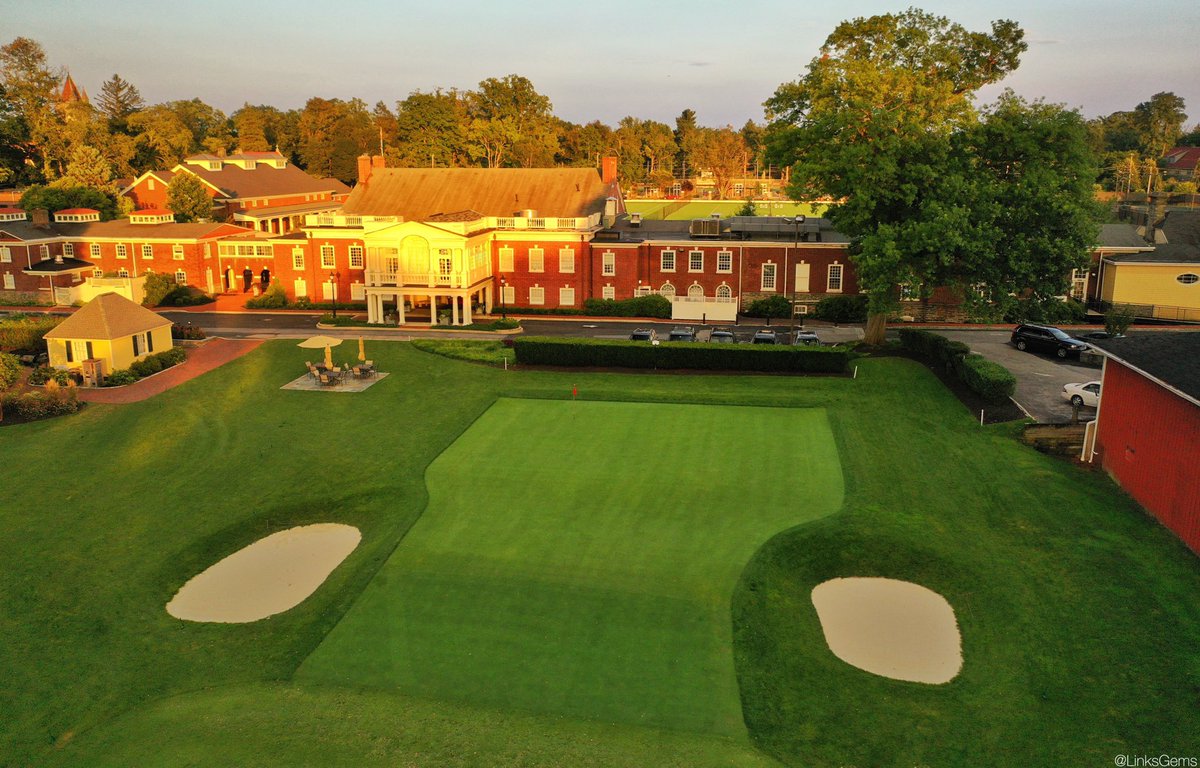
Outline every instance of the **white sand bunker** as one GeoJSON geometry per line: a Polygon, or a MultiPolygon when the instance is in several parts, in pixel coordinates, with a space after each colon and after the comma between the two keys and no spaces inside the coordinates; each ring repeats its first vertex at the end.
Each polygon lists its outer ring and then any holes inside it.
{"type": "Polygon", "coordinates": [[[337,566],[355,549],[361,539],[360,531],[353,526],[325,523],[292,528],[265,537],[221,560],[187,582],[166,606],[168,613],[179,619],[203,622],[241,623],[252,622],[290,609],[311,595],[337,566]]]}
{"type": "Polygon", "coordinates": [[[865,671],[899,680],[936,684],[948,682],[958,674],[962,665],[961,640],[953,609],[941,595],[915,583],[882,578],[840,578],[824,582],[813,589],[812,600],[818,614],[827,644],[838,658],[865,671]]]}

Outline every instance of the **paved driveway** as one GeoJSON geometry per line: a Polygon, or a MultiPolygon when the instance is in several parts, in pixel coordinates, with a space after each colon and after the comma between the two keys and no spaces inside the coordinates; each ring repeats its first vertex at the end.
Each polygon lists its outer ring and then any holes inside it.
{"type": "MultiPolygon", "coordinates": [[[[1060,360],[1052,355],[1019,351],[1009,344],[1011,330],[938,330],[937,332],[951,339],[965,343],[975,352],[1004,366],[1016,376],[1017,384],[1014,400],[1039,422],[1069,422],[1072,417],[1072,406],[1060,396],[1064,384],[1096,380],[1100,379],[1100,369],[1081,365],[1077,359],[1060,360]]],[[[1080,419],[1091,420],[1096,409],[1085,407],[1080,409],[1080,419]]]]}

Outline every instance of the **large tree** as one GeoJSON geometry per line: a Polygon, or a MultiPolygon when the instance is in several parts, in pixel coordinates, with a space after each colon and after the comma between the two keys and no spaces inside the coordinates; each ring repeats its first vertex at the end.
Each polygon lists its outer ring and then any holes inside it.
{"type": "Polygon", "coordinates": [[[0,105],[4,113],[2,122],[5,133],[3,140],[9,154],[20,160],[12,164],[9,169],[25,181],[56,177],[54,164],[55,148],[61,148],[63,121],[56,107],[55,91],[62,74],[50,68],[41,45],[30,38],[19,37],[0,48],[0,89],[3,93],[0,105]]]}
{"type": "Polygon", "coordinates": [[[734,178],[744,175],[748,164],[748,150],[743,136],[730,126],[718,129],[698,128],[692,141],[691,160],[697,170],[704,169],[712,174],[717,194],[722,199],[730,197],[734,178]]]}
{"type": "Polygon", "coordinates": [[[479,83],[478,89],[466,95],[467,113],[470,119],[467,135],[473,145],[472,154],[490,167],[513,165],[521,167],[551,166],[559,148],[556,127],[549,98],[537,92],[531,81],[520,75],[513,74],[500,78],[489,78],[479,83]]]}
{"type": "Polygon", "coordinates": [[[926,194],[949,156],[948,137],[976,122],[972,100],[979,87],[998,81],[1015,68],[1025,47],[1022,30],[1012,21],[994,21],[990,33],[972,32],[946,19],[912,8],[902,13],[860,18],[841,23],[827,39],[800,81],[783,84],[765,104],[771,122],[768,140],[772,157],[792,167],[791,194],[801,200],[825,195],[838,201],[829,214],[838,228],[852,239],[851,252],[859,277],[869,295],[868,341],[882,343],[887,313],[895,307],[898,284],[912,281],[931,244],[898,236],[900,231],[917,211],[937,229],[937,221],[926,208],[926,194]]]}
{"type": "Polygon", "coordinates": [[[468,164],[467,113],[462,95],[454,90],[428,92],[415,91],[397,104],[396,119],[396,138],[394,146],[388,157],[398,165],[408,167],[455,167],[468,164]]]}
{"type": "Polygon", "coordinates": [[[213,215],[213,199],[204,183],[192,173],[180,172],[175,175],[168,184],[166,202],[167,208],[173,212],[177,222],[208,221],[213,215]]]}
{"type": "Polygon", "coordinates": [[[112,131],[124,131],[128,117],[146,106],[137,88],[122,78],[117,74],[113,74],[109,80],[102,84],[100,96],[97,100],[98,109],[108,118],[112,131]]]}

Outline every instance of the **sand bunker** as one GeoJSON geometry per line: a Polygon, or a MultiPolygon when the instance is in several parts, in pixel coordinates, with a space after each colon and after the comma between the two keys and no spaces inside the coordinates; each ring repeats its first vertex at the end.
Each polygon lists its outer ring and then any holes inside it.
{"type": "Polygon", "coordinates": [[[948,682],[958,674],[962,665],[961,641],[953,609],[941,595],[914,583],[882,578],[840,578],[824,582],[813,589],[812,600],[818,614],[827,644],[838,658],[865,671],[899,680],[936,684],[948,682]]]}
{"type": "Polygon", "coordinates": [[[252,622],[287,610],[299,604],[316,590],[328,576],[356,547],[361,539],[360,531],[352,526],[326,523],[292,528],[263,538],[221,560],[187,582],[166,606],[168,613],[177,618],[191,621],[233,623],[252,622]]]}

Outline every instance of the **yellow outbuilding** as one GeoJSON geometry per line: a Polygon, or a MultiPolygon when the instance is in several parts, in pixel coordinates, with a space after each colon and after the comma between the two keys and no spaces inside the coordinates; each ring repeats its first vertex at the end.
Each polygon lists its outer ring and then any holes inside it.
{"type": "Polygon", "coordinates": [[[171,321],[152,311],[116,293],[105,293],[91,300],[46,335],[50,365],[55,368],[82,371],[86,377],[106,376],[114,371],[129,368],[132,363],[154,353],[172,349],[171,321]]]}

